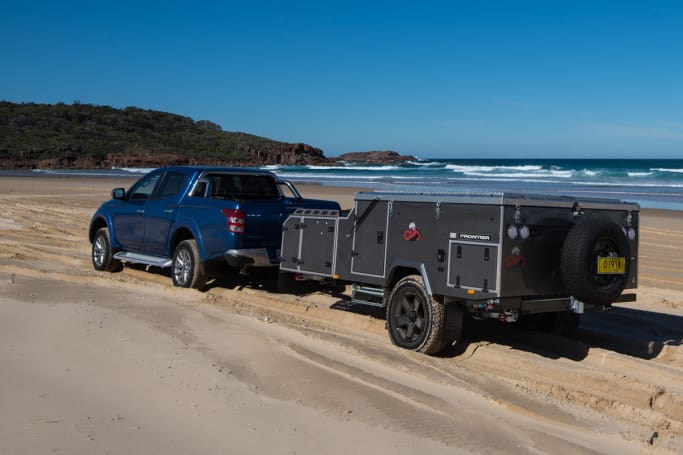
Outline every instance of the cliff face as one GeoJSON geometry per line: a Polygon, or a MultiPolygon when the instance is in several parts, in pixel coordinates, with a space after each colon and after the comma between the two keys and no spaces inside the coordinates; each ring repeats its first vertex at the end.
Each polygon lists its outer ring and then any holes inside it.
{"type": "MultiPolygon", "coordinates": [[[[243,157],[238,159],[200,158],[168,152],[144,151],[108,154],[104,161],[97,163],[97,167],[158,167],[176,165],[202,165],[235,166],[293,165],[316,164],[322,164],[328,161],[321,150],[305,144],[290,144],[282,143],[281,145],[261,148],[250,148],[245,151],[243,157]]],[[[86,159],[82,164],[87,164],[92,161],[86,159]]]]}
{"type": "Polygon", "coordinates": [[[241,159],[232,159],[196,157],[174,152],[147,150],[141,150],[109,153],[103,158],[98,158],[90,154],[84,153],[81,148],[67,145],[53,150],[39,150],[34,153],[26,153],[16,157],[4,156],[0,150],[0,169],[88,169],[122,167],[134,167],[147,168],[178,165],[258,166],[271,165],[299,165],[328,163],[328,159],[324,157],[322,150],[305,144],[282,144],[281,146],[247,150],[241,159]]]}

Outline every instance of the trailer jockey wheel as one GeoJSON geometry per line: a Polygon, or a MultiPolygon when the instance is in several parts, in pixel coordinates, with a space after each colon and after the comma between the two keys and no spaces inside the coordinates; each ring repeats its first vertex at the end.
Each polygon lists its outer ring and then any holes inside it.
{"type": "Polygon", "coordinates": [[[435,354],[442,350],[447,343],[444,335],[445,311],[444,305],[430,297],[426,291],[422,277],[418,275],[411,275],[403,278],[395,285],[390,294],[387,311],[387,322],[389,335],[393,343],[400,347],[428,354],[435,354]]]}
{"type": "Polygon", "coordinates": [[[571,295],[582,302],[593,305],[604,306],[610,305],[623,291],[629,274],[631,262],[629,244],[622,230],[614,223],[603,221],[585,221],[576,225],[571,229],[564,242],[561,255],[561,272],[564,283],[571,295]],[[598,260],[602,257],[618,257],[625,258],[625,273],[598,274],[598,260]]]}

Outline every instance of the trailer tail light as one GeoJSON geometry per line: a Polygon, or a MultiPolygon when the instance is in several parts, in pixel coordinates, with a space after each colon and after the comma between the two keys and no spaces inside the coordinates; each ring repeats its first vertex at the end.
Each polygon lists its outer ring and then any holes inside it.
{"type": "Polygon", "coordinates": [[[624,233],[628,238],[628,239],[632,241],[635,240],[635,239],[637,235],[636,230],[632,227],[627,227],[629,228],[623,227],[622,229],[624,233]]]}
{"type": "Polygon", "coordinates": [[[523,239],[527,239],[530,235],[531,231],[530,227],[526,225],[518,226],[513,224],[508,226],[506,231],[509,238],[513,240],[519,238],[523,239]]]}
{"type": "Polygon", "coordinates": [[[243,234],[245,231],[245,212],[241,210],[237,209],[222,209],[222,213],[226,216],[227,220],[228,231],[232,233],[239,234],[243,234]]]}

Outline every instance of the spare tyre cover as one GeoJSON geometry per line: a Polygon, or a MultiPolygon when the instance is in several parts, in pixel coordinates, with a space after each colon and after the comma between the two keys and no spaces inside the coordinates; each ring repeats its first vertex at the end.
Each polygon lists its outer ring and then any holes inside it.
{"type": "Polygon", "coordinates": [[[608,221],[584,220],[573,227],[568,234],[563,244],[561,256],[561,273],[565,286],[573,297],[587,304],[605,306],[610,304],[622,293],[628,278],[631,264],[630,249],[627,239],[619,226],[608,221]],[[597,270],[599,257],[625,257],[625,273],[601,275],[597,270]]]}

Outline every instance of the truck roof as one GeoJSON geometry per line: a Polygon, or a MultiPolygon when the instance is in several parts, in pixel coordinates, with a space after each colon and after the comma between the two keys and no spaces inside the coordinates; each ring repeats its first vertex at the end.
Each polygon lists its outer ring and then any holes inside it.
{"type": "Polygon", "coordinates": [[[275,176],[275,174],[269,171],[251,167],[238,167],[216,166],[205,166],[194,165],[190,166],[171,166],[159,168],[165,170],[178,171],[186,173],[205,172],[223,172],[238,173],[253,174],[270,175],[275,176]]]}

